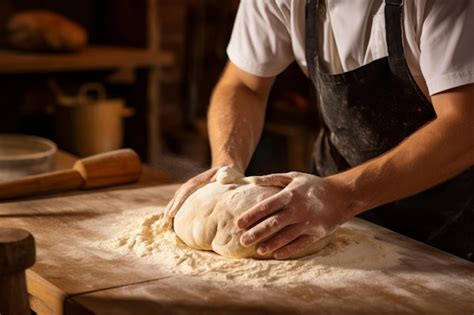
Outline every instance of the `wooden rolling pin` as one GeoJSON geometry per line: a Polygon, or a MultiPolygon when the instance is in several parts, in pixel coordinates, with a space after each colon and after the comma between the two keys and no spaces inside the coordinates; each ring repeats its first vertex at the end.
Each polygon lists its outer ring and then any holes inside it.
{"type": "Polygon", "coordinates": [[[77,161],[71,170],[64,170],[31,176],[15,180],[0,182],[0,200],[2,200],[39,194],[57,192],[78,189],[91,189],[128,183],[138,180],[141,172],[141,164],[138,156],[132,149],[121,149],[88,157],[77,161]]]}
{"type": "Polygon", "coordinates": [[[0,228],[0,314],[11,314],[22,315],[31,314],[26,284],[25,270],[33,265],[35,261],[35,244],[33,236],[23,229],[5,228],[0,228]]]}

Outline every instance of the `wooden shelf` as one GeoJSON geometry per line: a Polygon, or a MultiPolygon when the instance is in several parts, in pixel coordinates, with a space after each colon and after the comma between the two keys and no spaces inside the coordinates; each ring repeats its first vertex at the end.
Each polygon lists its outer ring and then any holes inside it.
{"type": "Polygon", "coordinates": [[[99,70],[126,68],[133,68],[171,65],[174,61],[173,54],[168,52],[155,52],[144,49],[107,46],[92,46],[76,53],[47,53],[43,54],[4,50],[0,50],[0,74],[51,72],[70,71],[99,70]]]}

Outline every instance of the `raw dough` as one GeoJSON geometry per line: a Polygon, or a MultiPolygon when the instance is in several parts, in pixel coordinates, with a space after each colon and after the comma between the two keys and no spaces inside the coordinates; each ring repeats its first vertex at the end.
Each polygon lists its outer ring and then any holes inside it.
{"type": "MultiPolygon", "coordinates": [[[[233,221],[242,213],[263,200],[279,192],[281,188],[259,186],[252,183],[252,178],[248,177],[232,183],[213,182],[201,188],[187,198],[174,219],[174,229],[179,238],[190,247],[205,250],[211,250],[223,256],[234,258],[242,258],[249,257],[261,259],[273,258],[269,255],[263,257],[257,253],[255,246],[246,248],[240,245],[239,241],[241,234],[245,231],[238,229],[233,221]]],[[[326,237],[307,250],[290,258],[295,258],[315,253],[327,245],[331,237],[326,237]]]]}

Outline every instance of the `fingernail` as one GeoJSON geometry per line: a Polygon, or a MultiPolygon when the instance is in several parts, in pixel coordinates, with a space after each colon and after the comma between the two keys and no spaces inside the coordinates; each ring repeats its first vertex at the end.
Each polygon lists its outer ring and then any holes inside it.
{"type": "Polygon", "coordinates": [[[247,246],[251,245],[252,241],[253,241],[253,237],[251,237],[251,236],[247,234],[243,234],[241,238],[241,241],[242,245],[247,246]]]}
{"type": "Polygon", "coordinates": [[[244,229],[245,227],[244,221],[242,220],[237,220],[236,223],[237,227],[241,229],[244,229]]]}
{"type": "Polygon", "coordinates": [[[257,253],[260,255],[264,255],[268,253],[268,251],[269,251],[267,246],[263,245],[261,247],[260,245],[257,249],[257,253]]]}

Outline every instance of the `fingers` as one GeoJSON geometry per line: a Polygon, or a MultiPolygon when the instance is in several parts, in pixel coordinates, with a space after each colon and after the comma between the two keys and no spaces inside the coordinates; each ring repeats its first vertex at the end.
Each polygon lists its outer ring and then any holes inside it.
{"type": "Polygon", "coordinates": [[[164,231],[169,230],[172,228],[172,221],[173,217],[170,214],[170,209],[173,204],[174,204],[175,200],[174,196],[169,203],[167,205],[163,213],[162,219],[161,223],[158,228],[160,231],[164,231]]]}
{"type": "Polygon", "coordinates": [[[285,259],[295,255],[301,252],[320,239],[321,238],[311,235],[302,235],[297,238],[288,244],[274,252],[273,257],[276,259],[285,259]]]}
{"type": "Polygon", "coordinates": [[[297,238],[303,234],[305,230],[304,225],[300,224],[295,224],[286,227],[276,234],[276,235],[260,244],[257,249],[258,254],[263,255],[273,252],[281,248],[297,238]]]}
{"type": "Polygon", "coordinates": [[[243,246],[250,246],[265,239],[269,237],[283,228],[291,224],[295,223],[294,219],[295,220],[293,212],[287,210],[283,210],[278,213],[266,219],[242,235],[240,241],[243,246]]]}
{"type": "Polygon", "coordinates": [[[291,193],[287,191],[283,190],[278,193],[262,201],[239,216],[236,222],[237,226],[242,229],[245,229],[259,221],[259,220],[269,216],[273,213],[278,211],[287,206],[291,199],[291,193]]]}
{"type": "Polygon", "coordinates": [[[189,196],[200,188],[209,183],[217,171],[217,169],[211,169],[193,178],[184,184],[178,189],[173,198],[168,204],[166,208],[163,223],[160,229],[164,230],[171,229],[173,219],[183,204],[189,196]]]}
{"type": "Polygon", "coordinates": [[[252,179],[255,184],[261,186],[287,187],[286,186],[294,179],[292,177],[287,174],[270,174],[272,175],[258,176],[257,176],[252,179]]]}

